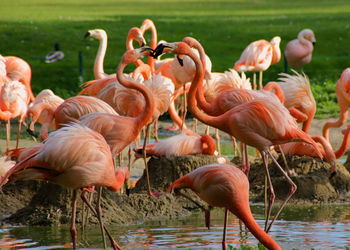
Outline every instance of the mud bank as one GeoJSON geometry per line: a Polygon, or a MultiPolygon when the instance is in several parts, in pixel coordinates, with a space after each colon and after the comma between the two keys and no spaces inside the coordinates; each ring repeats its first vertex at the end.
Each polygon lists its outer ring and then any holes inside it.
{"type": "MultiPolygon", "coordinates": [[[[105,223],[129,224],[138,223],[156,218],[168,218],[188,215],[196,208],[194,204],[178,197],[163,193],[171,182],[198,167],[203,165],[216,162],[216,158],[208,156],[181,156],[183,157],[151,158],[148,162],[152,191],[160,193],[159,197],[152,197],[147,194],[146,175],[144,174],[129,195],[104,191],[102,205],[105,223]]],[[[7,184],[3,188],[3,193],[0,193],[0,216],[5,217],[4,222],[29,225],[69,224],[71,191],[56,185],[45,182],[28,181],[7,184]]],[[[297,184],[298,188],[293,198],[307,202],[336,202],[343,201],[349,198],[350,182],[350,175],[344,166],[339,165],[335,176],[330,177],[329,171],[330,165],[314,158],[293,156],[287,158],[289,166],[297,174],[291,178],[297,184]]],[[[251,194],[255,201],[262,201],[264,177],[264,169],[260,159],[255,159],[252,163],[250,174],[251,194]]],[[[290,185],[270,162],[270,170],[277,199],[286,197],[290,185]]],[[[79,202],[77,219],[81,222],[81,202],[79,202]]],[[[91,222],[96,223],[95,219],[91,217],[91,222]]],[[[280,164],[283,160],[279,159],[280,164]]]]}

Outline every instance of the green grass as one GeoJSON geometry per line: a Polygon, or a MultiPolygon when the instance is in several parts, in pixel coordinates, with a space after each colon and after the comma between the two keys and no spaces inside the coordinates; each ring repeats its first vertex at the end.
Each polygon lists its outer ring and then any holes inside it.
{"type": "MultiPolygon", "coordinates": [[[[84,55],[84,81],[93,79],[92,67],[98,44],[95,40],[82,40],[83,36],[88,29],[101,28],[106,30],[109,36],[109,45],[105,62],[106,73],[113,73],[125,48],[125,40],[128,30],[134,26],[140,26],[144,18],[151,18],[157,26],[159,38],[169,41],[178,41],[187,36],[192,36],[200,40],[213,63],[213,71],[223,71],[232,67],[244,48],[252,41],[259,39],[270,39],[277,34],[282,37],[281,48],[283,49],[288,41],[295,38],[298,32],[304,28],[310,28],[314,30],[317,40],[312,63],[306,66],[304,70],[310,78],[318,105],[317,117],[325,117],[334,116],[338,109],[335,103],[334,88],[335,82],[344,68],[348,67],[350,59],[348,46],[350,38],[350,2],[346,0],[296,0],[290,1],[268,0],[208,0],[204,1],[192,0],[145,1],[141,0],[87,0],[83,1],[79,0],[12,0],[1,3],[0,14],[0,53],[4,55],[17,55],[28,61],[33,69],[32,89],[36,94],[46,87],[65,98],[75,95],[80,89],[78,54],[80,50],[84,55]],[[51,64],[44,64],[43,57],[53,49],[54,42],[59,42],[65,54],[64,60],[51,64]]],[[[275,80],[283,69],[282,61],[264,73],[265,81],[275,80]]],[[[150,34],[145,37],[149,40],[150,34]]]]}

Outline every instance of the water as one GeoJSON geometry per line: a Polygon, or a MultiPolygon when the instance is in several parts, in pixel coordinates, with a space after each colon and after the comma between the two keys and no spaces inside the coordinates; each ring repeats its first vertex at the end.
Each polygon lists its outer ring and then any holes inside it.
{"type": "MultiPolygon", "coordinates": [[[[343,249],[350,246],[350,204],[333,205],[289,206],[282,212],[279,220],[275,222],[270,234],[284,249],[343,249]]],[[[212,211],[211,229],[204,228],[204,216],[200,213],[196,213],[188,217],[173,219],[164,219],[142,222],[136,225],[110,227],[115,238],[124,249],[171,249],[175,248],[188,249],[220,249],[223,224],[223,209],[216,209],[212,211]]],[[[5,225],[0,231],[0,249],[11,246],[18,248],[38,249],[61,248],[69,248],[71,239],[68,226],[40,227],[13,227],[5,225]]],[[[241,231],[238,220],[230,214],[227,236],[227,245],[238,248],[242,245],[257,248],[258,241],[245,230],[241,231]]],[[[102,247],[100,232],[98,226],[90,225],[87,231],[83,236],[78,225],[79,241],[79,247],[85,249],[94,249],[102,247]]],[[[260,226],[264,223],[263,216],[263,207],[259,205],[253,205],[252,210],[260,226]]]]}

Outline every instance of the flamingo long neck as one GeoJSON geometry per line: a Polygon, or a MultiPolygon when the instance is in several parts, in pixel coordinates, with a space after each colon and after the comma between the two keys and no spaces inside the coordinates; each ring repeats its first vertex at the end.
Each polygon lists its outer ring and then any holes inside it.
{"type": "MultiPolygon", "coordinates": [[[[145,29],[145,31],[149,29],[151,30],[152,36],[150,43],[150,47],[153,49],[155,49],[157,45],[158,38],[157,37],[157,31],[155,26],[153,22],[149,22],[149,26],[145,29]]],[[[153,57],[149,56],[148,59],[148,64],[151,68],[152,72],[156,71],[155,70],[155,59],[153,57]]]]}
{"type": "Polygon", "coordinates": [[[105,78],[104,65],[104,60],[106,52],[107,46],[107,34],[103,34],[101,39],[99,39],[100,43],[99,42],[99,47],[97,53],[94,64],[94,75],[95,79],[100,79],[105,78]]]}
{"type": "Polygon", "coordinates": [[[274,64],[278,63],[280,61],[281,57],[281,51],[279,47],[279,43],[274,43],[272,47],[272,51],[273,53],[272,58],[271,65],[274,64]]]}
{"type": "Polygon", "coordinates": [[[334,151],[334,153],[337,159],[341,157],[347,150],[349,145],[350,139],[350,130],[347,130],[345,134],[341,145],[337,151],[334,151]]]}
{"type": "MultiPolygon", "coordinates": [[[[132,50],[134,49],[133,44],[134,39],[133,39],[131,34],[128,34],[128,36],[126,42],[126,49],[128,50],[132,50]]],[[[138,67],[143,64],[145,63],[140,59],[138,59],[138,61],[137,59],[135,63],[134,63],[136,67],[138,67]]]]}
{"type": "Polygon", "coordinates": [[[274,90],[275,95],[276,95],[282,104],[285,102],[285,96],[283,91],[279,85],[275,82],[269,82],[268,84],[263,87],[263,90],[269,91],[274,90]]]}
{"type": "Polygon", "coordinates": [[[332,147],[329,143],[324,137],[320,136],[313,136],[312,139],[316,142],[320,143],[322,146],[324,150],[325,154],[325,159],[328,161],[335,161],[336,159],[335,153],[333,151],[332,147]]]}
{"type": "Polygon", "coordinates": [[[150,120],[151,119],[155,109],[155,103],[151,92],[146,86],[126,79],[124,76],[123,72],[127,64],[123,63],[120,63],[117,69],[117,76],[119,83],[123,85],[124,87],[134,89],[138,91],[142,94],[145,99],[145,107],[142,113],[140,114],[136,117],[135,118],[137,122],[135,123],[141,128],[147,124],[150,120]]]}
{"type": "Polygon", "coordinates": [[[201,87],[204,77],[204,72],[201,61],[199,59],[192,51],[188,51],[186,55],[187,55],[194,61],[196,68],[196,73],[191,85],[188,96],[189,101],[188,99],[189,109],[190,111],[197,119],[206,124],[220,129],[220,121],[219,117],[216,117],[208,115],[202,112],[197,106],[195,97],[198,87],[201,87]]]}
{"type": "Polygon", "coordinates": [[[299,35],[298,33],[298,39],[300,43],[306,47],[313,49],[313,46],[311,42],[304,37],[304,33],[300,33],[299,35]]]}
{"type": "MultiPolygon", "coordinates": [[[[214,110],[212,109],[214,108],[211,104],[207,102],[204,96],[203,89],[203,84],[200,84],[197,89],[196,99],[200,108],[205,112],[209,114],[213,114],[214,110]]],[[[198,41],[191,38],[192,47],[196,48],[198,50],[200,57],[200,59],[202,66],[204,72],[206,69],[206,57],[204,49],[198,41]]],[[[184,41],[186,39],[185,37],[184,41]]]]}
{"type": "Polygon", "coordinates": [[[267,248],[271,250],[277,250],[282,248],[259,226],[253,217],[248,202],[248,205],[243,206],[237,207],[233,208],[229,208],[229,210],[239,218],[246,226],[255,237],[257,239],[267,248]]]}

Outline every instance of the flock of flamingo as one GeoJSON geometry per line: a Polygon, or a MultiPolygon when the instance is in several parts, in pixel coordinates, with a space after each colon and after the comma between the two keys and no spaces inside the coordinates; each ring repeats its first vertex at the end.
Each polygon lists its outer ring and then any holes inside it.
{"type": "MultiPolygon", "coordinates": [[[[23,59],[12,56],[0,56],[0,119],[6,121],[7,140],[6,145],[6,154],[16,158],[16,163],[8,164],[2,163],[0,175],[0,188],[11,180],[46,180],[74,190],[72,200],[72,217],[70,230],[74,249],[77,245],[76,212],[78,188],[82,190],[81,198],[98,218],[106,248],[105,232],[114,249],[121,249],[102,222],[101,200],[102,186],[114,191],[118,191],[129,177],[133,141],[137,146],[134,150],[137,157],[181,155],[201,154],[220,155],[220,142],[216,145],[214,139],[207,134],[199,135],[186,126],[185,117],[187,109],[199,121],[218,130],[225,132],[241,143],[241,168],[220,159],[216,164],[202,166],[173,182],[167,191],[182,195],[180,189],[189,188],[210,205],[225,208],[225,219],[223,241],[223,248],[226,247],[226,225],[228,210],[236,215],[262,244],[269,249],[282,249],[268,234],[274,221],[297,188],[290,177],[293,173],[286,162],[285,168],[278,163],[271,151],[277,151],[283,154],[307,155],[321,158],[330,163],[332,174],[336,169],[336,160],[348,149],[350,126],[343,130],[344,138],[340,148],[335,152],[330,144],[329,129],[342,126],[346,122],[350,100],[350,68],[345,69],[336,84],[336,92],[340,109],[339,120],[327,122],[323,129],[323,136],[310,136],[309,130],[316,111],[316,104],[312,94],[308,77],[295,71],[291,74],[281,73],[279,80],[263,85],[262,72],[281,60],[280,37],[276,36],[271,41],[259,40],[249,44],[233,67],[224,73],[211,71],[212,64],[203,47],[195,38],[187,37],[176,43],[157,42],[157,33],[154,23],[149,19],[145,19],[140,27],[131,27],[126,40],[126,51],[121,58],[115,74],[105,73],[103,65],[107,47],[107,33],[100,29],[91,30],[85,35],[99,40],[99,46],[93,70],[95,79],[84,84],[84,88],[78,95],[65,100],[55,95],[51,90],[45,89],[35,97],[31,90],[31,68],[23,59]],[[269,198],[266,205],[267,213],[264,231],[254,220],[249,205],[249,165],[246,145],[256,148],[264,162],[269,198]],[[268,167],[268,157],[289,182],[290,190],[278,211],[271,220],[271,210],[275,197],[268,167]],[[157,119],[167,110],[175,124],[171,129],[181,129],[182,133],[175,136],[146,145],[150,125],[153,124],[157,135],[157,119]],[[35,123],[41,123],[40,137],[43,141],[28,148],[19,148],[18,141],[23,122],[34,137],[35,123]],[[16,117],[19,123],[15,150],[9,148],[10,134],[10,121],[16,117]],[[129,167],[120,167],[116,158],[129,146],[129,167]],[[98,187],[98,198],[96,207],[92,206],[86,197],[86,192],[94,192],[94,187],[98,187]],[[175,100],[182,95],[182,118],[175,107],[175,100]],[[149,29],[153,34],[148,48],[143,35],[149,29]],[[123,73],[128,64],[133,64],[137,67],[131,74],[123,73]],[[246,71],[254,71],[253,83],[245,76],[246,71]],[[159,59],[163,53],[173,53],[175,58],[159,59]],[[140,134],[145,127],[144,144],[140,146],[140,134]],[[135,40],[141,47],[134,49],[133,44],[135,40]],[[259,72],[259,81],[257,85],[255,72],[259,72]],[[148,58],[147,64],[142,61],[143,56],[148,58]],[[297,127],[302,122],[302,128],[297,127]]],[[[283,54],[287,65],[297,68],[311,62],[315,35],[310,29],[303,29],[296,39],[288,43],[283,54]]],[[[152,192],[148,176],[148,194],[154,196],[160,195],[152,192]]],[[[145,170],[148,175],[147,163],[145,159],[145,170]]],[[[220,139],[216,131],[216,141],[220,139]]],[[[206,220],[209,214],[206,210],[206,220]]]]}

